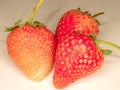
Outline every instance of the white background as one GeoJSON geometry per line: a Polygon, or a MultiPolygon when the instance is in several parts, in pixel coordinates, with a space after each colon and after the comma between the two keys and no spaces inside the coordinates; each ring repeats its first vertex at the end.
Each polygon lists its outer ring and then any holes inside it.
{"type": "MultiPolygon", "coordinates": [[[[53,85],[52,80],[53,75],[53,71],[43,80],[42,81],[37,83],[30,80],[22,74],[20,70],[17,68],[8,55],[6,47],[6,38],[9,33],[4,32],[5,27],[7,26],[11,26],[15,23],[14,22],[20,19],[24,20],[22,21],[24,22],[28,20],[31,13],[38,0],[0,0],[0,89],[3,90],[56,90],[53,85]]],[[[88,10],[92,13],[94,14],[100,12],[104,12],[105,14],[97,18],[100,22],[101,23],[99,37],[98,35],[98,39],[102,39],[113,42],[114,43],[120,46],[120,0],[44,0],[44,1],[34,19],[39,21],[47,25],[47,26],[54,34],[56,26],[60,18],[63,14],[66,11],[71,9],[80,7],[83,11],[87,11],[88,10]]],[[[104,48],[108,48],[114,51],[113,52],[110,56],[105,56],[105,60],[103,65],[102,68],[93,74],[87,77],[80,79],[74,83],[64,89],[65,90],[116,90],[120,90],[120,51],[117,50],[111,47],[106,46],[104,45],[100,45],[104,48]]]]}

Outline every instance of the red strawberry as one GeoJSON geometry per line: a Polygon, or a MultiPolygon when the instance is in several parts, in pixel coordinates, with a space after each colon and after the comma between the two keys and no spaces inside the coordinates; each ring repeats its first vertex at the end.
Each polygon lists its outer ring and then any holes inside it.
{"type": "Polygon", "coordinates": [[[56,29],[56,35],[58,40],[64,36],[65,35],[74,31],[88,36],[92,34],[94,34],[96,37],[99,31],[99,27],[98,29],[99,24],[98,22],[94,17],[98,15],[102,14],[104,13],[95,14],[97,15],[92,16],[89,14],[87,13],[89,12],[80,12],[82,11],[75,9],[73,9],[68,11],[61,17],[56,29]]]}
{"type": "MultiPolygon", "coordinates": [[[[10,29],[11,31],[7,38],[7,49],[10,56],[15,63],[21,70],[26,76],[35,81],[39,81],[43,79],[47,76],[51,69],[53,65],[54,61],[55,48],[56,46],[55,37],[52,32],[43,25],[41,23],[37,22],[36,21],[32,23],[32,19],[34,15],[32,13],[32,18],[31,16],[30,21],[25,24],[21,24],[20,21],[16,22],[14,27],[7,28],[8,32],[10,29]]],[[[43,1],[41,0],[37,5],[41,3],[43,1]]],[[[37,8],[33,9],[36,10],[36,9],[37,8]]]]}
{"type": "Polygon", "coordinates": [[[81,34],[73,33],[72,33],[64,36],[58,43],[57,50],[56,48],[55,63],[55,67],[53,79],[54,86],[57,88],[64,88],[74,82],[80,78],[87,76],[91,74],[97,70],[101,67],[104,60],[103,54],[100,48],[97,47],[92,38],[85,36],[81,34]]]}

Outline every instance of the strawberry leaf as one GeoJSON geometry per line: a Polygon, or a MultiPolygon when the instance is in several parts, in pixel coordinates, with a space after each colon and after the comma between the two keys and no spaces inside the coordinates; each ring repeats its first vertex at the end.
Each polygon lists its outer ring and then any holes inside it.
{"type": "Polygon", "coordinates": [[[108,49],[103,49],[105,50],[102,50],[105,55],[108,55],[112,53],[112,51],[108,49]]]}

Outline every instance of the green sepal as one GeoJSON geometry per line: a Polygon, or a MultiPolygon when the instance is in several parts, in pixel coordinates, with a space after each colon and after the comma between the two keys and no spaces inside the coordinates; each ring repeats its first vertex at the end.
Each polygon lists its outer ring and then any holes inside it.
{"type": "Polygon", "coordinates": [[[93,19],[99,24],[97,25],[101,25],[99,21],[97,19],[93,19]]]}
{"type": "Polygon", "coordinates": [[[24,25],[23,23],[22,25],[22,20],[21,19],[19,20],[16,22],[15,21],[14,28],[17,27],[23,27],[24,25]]]}
{"type": "Polygon", "coordinates": [[[81,8],[79,7],[76,9],[81,12],[81,8]]]}
{"type": "Polygon", "coordinates": [[[11,31],[15,28],[13,27],[5,27],[7,28],[3,31],[7,32],[11,31]]]}
{"type": "Polygon", "coordinates": [[[8,32],[14,30],[14,28],[19,27],[21,28],[22,27],[25,25],[30,25],[36,27],[41,26],[46,27],[44,24],[38,21],[34,21],[32,24],[28,22],[27,22],[24,24],[20,23],[23,21],[21,19],[16,22],[15,23],[13,27],[5,27],[7,28],[3,31],[8,32]]]}
{"type": "Polygon", "coordinates": [[[30,25],[36,27],[41,26],[46,27],[44,24],[38,21],[34,21],[33,23],[26,22],[25,25],[30,25]]]}
{"type": "Polygon", "coordinates": [[[19,27],[23,27],[21,26],[25,25],[20,22],[23,20],[19,19],[21,20],[16,21],[14,25],[15,26],[9,27],[5,27],[7,28],[3,31],[8,32],[14,30],[14,28],[19,27]]]}
{"type": "Polygon", "coordinates": [[[34,21],[32,25],[35,26],[42,26],[46,27],[44,24],[38,21],[34,21]]]}
{"type": "Polygon", "coordinates": [[[17,26],[19,26],[21,24],[22,20],[21,19],[17,21],[17,23],[16,21],[14,25],[17,26]]]}
{"type": "Polygon", "coordinates": [[[94,40],[96,40],[96,38],[95,34],[90,34],[89,36],[94,40]]]}
{"type": "Polygon", "coordinates": [[[91,13],[88,11],[86,11],[82,13],[85,13],[90,16],[91,16],[91,13]]]}
{"type": "Polygon", "coordinates": [[[109,55],[113,52],[112,51],[108,49],[105,49],[101,51],[104,53],[102,54],[109,55]]]}

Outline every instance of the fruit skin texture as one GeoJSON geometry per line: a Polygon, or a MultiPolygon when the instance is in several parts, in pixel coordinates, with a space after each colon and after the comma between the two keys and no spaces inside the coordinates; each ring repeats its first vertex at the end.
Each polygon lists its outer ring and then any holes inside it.
{"type": "Polygon", "coordinates": [[[63,37],[58,43],[58,45],[56,49],[55,62],[55,66],[53,78],[53,82],[55,87],[60,89],[64,88],[77,80],[81,78],[89,75],[93,73],[101,67],[104,60],[103,54],[100,48],[96,47],[96,45],[93,40],[92,38],[85,36],[81,34],[73,33],[69,34],[63,37]]]}
{"type": "Polygon", "coordinates": [[[54,60],[55,48],[56,47],[55,38],[53,34],[45,27],[41,26],[35,27],[30,25],[26,25],[22,27],[17,27],[11,32],[10,33],[7,38],[7,46],[8,52],[10,56],[15,63],[21,70],[26,76],[35,81],[39,81],[43,79],[47,76],[51,69],[53,65],[54,60]]]}
{"type": "Polygon", "coordinates": [[[97,19],[95,19],[90,15],[84,12],[80,12],[82,11],[75,9],[73,9],[68,11],[61,17],[56,29],[56,36],[58,41],[65,35],[74,31],[79,33],[82,34],[89,36],[92,34],[95,34],[93,35],[97,36],[99,31],[98,25],[99,27],[99,23],[95,20],[97,19]]]}

